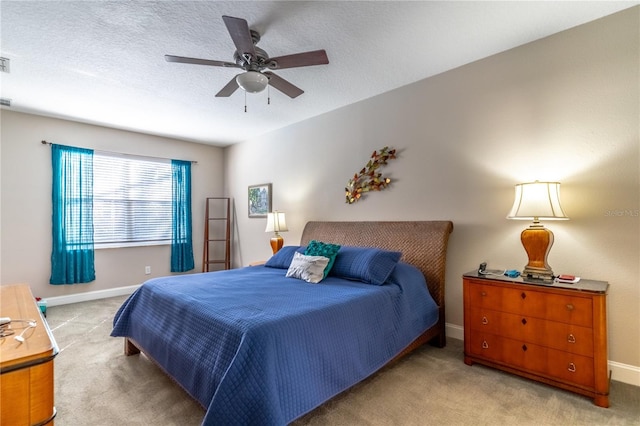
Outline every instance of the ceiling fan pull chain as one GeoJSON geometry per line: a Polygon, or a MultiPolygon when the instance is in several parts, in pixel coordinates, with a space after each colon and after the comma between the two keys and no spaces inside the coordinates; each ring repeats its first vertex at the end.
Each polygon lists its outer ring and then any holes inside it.
{"type": "Polygon", "coordinates": [[[271,87],[267,86],[268,98],[268,105],[270,105],[270,88],[271,87]]]}
{"type": "Polygon", "coordinates": [[[244,95],[244,111],[246,114],[247,110],[247,95],[245,90],[244,95]]]}

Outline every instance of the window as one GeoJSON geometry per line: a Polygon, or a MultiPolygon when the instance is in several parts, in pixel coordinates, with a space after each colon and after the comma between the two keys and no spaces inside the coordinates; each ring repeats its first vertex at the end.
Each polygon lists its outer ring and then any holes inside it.
{"type": "Polygon", "coordinates": [[[171,162],[149,158],[100,153],[96,152],[93,159],[94,177],[94,240],[97,248],[136,245],[170,244],[172,235],[172,175],[171,162]]]}

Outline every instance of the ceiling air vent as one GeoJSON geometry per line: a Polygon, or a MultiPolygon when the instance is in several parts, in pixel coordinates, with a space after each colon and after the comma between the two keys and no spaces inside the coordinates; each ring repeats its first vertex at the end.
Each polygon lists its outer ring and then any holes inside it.
{"type": "Polygon", "coordinates": [[[0,72],[4,72],[9,73],[10,71],[10,59],[8,58],[0,57],[0,72]]]}
{"type": "Polygon", "coordinates": [[[5,106],[10,107],[11,105],[11,99],[5,98],[0,98],[0,106],[5,106]]]}

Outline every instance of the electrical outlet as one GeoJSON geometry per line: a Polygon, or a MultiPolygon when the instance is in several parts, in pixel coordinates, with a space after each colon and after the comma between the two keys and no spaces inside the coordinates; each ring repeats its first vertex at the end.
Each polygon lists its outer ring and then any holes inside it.
{"type": "Polygon", "coordinates": [[[147,275],[151,274],[151,267],[149,266],[145,266],[145,274],[147,275]]]}

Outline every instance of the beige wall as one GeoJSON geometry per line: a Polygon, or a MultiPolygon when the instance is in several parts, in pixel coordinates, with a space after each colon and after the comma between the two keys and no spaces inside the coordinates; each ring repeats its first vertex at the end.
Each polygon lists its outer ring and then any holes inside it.
{"type": "Polygon", "coordinates": [[[226,192],[235,198],[237,211],[235,257],[236,266],[270,256],[265,220],[247,218],[246,194],[248,185],[273,182],[273,208],[286,212],[290,232],[283,234],[286,244],[296,244],[307,220],[453,220],[455,227],[450,244],[447,268],[447,323],[463,326],[461,274],[486,260],[491,268],[521,269],[528,261],[518,235],[529,223],[505,219],[513,201],[513,184],[534,180],[561,181],[563,207],[572,220],[546,223],[556,236],[548,261],[555,272],[609,281],[609,359],[637,368],[630,372],[640,378],[640,260],[639,51],[639,7],[626,11],[520,47],[225,149],[226,192]],[[398,149],[400,155],[382,170],[394,180],[390,188],[353,205],[344,204],[344,188],[349,178],[363,167],[374,149],[387,145],[398,149]]]}
{"type": "Polygon", "coordinates": [[[42,139],[61,144],[124,153],[198,161],[192,168],[192,195],[195,271],[201,271],[202,258],[204,210],[204,198],[208,196],[221,196],[223,188],[223,150],[215,147],[56,119],[2,110],[0,142],[1,157],[1,238],[0,281],[3,285],[15,283],[29,283],[35,296],[50,297],[117,288],[139,284],[150,278],[170,274],[170,245],[97,250],[95,255],[96,281],[86,284],[49,286],[51,245],[51,159],[50,148],[39,143],[42,139]],[[151,266],[152,275],[144,275],[144,266],[151,266]]]}

